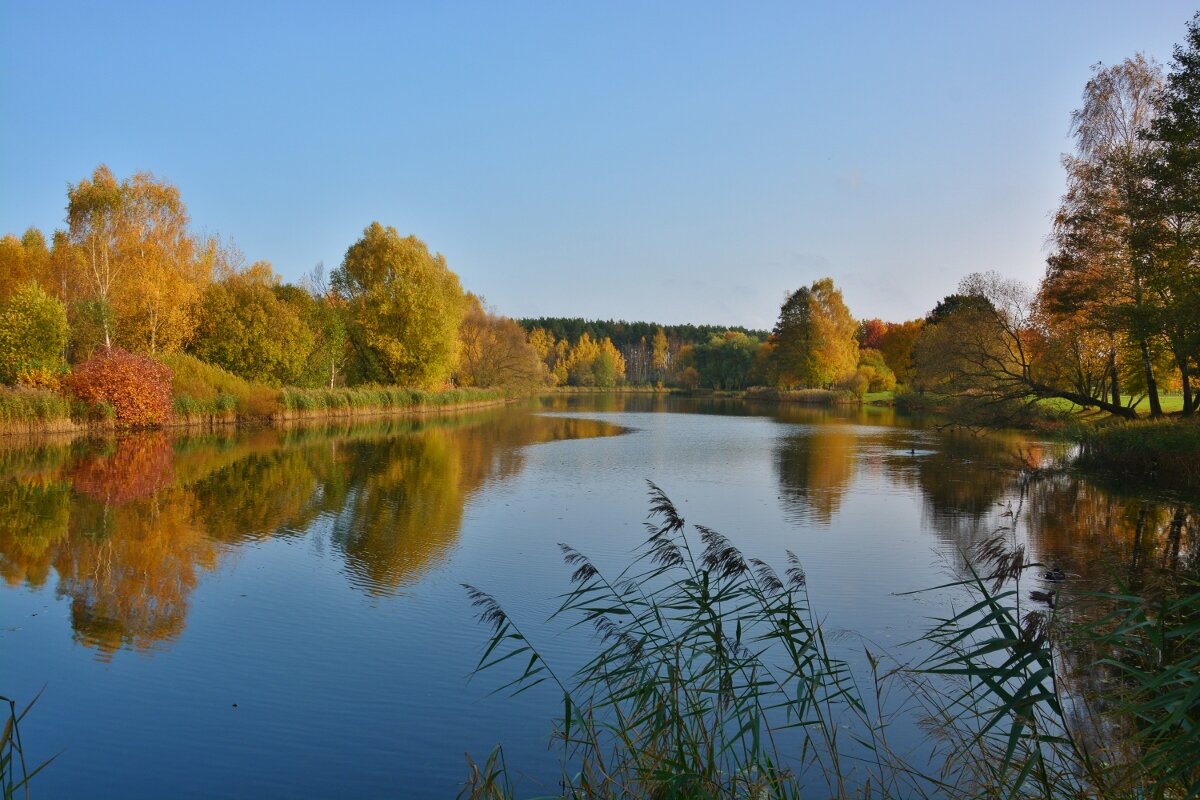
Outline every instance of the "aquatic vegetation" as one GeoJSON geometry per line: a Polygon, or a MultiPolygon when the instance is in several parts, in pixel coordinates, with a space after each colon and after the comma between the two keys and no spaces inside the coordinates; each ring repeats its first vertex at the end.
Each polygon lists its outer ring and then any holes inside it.
{"type": "MultiPolygon", "coordinates": [[[[572,585],[554,615],[595,630],[596,653],[572,674],[562,673],[494,598],[476,587],[465,587],[491,635],[475,672],[509,671],[502,689],[517,695],[545,682],[562,693],[562,711],[552,734],[561,751],[561,796],[572,798],[1012,797],[1192,797],[1200,793],[1200,740],[1197,735],[1200,584],[1190,583],[1156,601],[1132,593],[1079,596],[1070,604],[1023,596],[1022,576],[1044,574],[1048,565],[1031,562],[1005,529],[978,544],[965,560],[967,578],[925,591],[954,592],[969,598],[906,646],[920,654],[911,660],[865,647],[870,679],[861,684],[847,661],[834,655],[808,595],[806,574],[793,553],[782,575],[764,562],[744,556],[725,536],[699,524],[688,530],[677,508],[657,486],[650,484],[651,517],[646,537],[629,566],[611,578],[578,550],[561,544],[572,585]],[[1082,651],[1119,678],[1097,688],[1070,685],[1082,651]],[[928,737],[923,748],[894,745],[889,735],[902,715],[918,716],[928,737]]],[[[462,798],[502,798],[515,796],[502,749],[494,750],[481,767],[472,762],[462,798]]]]}
{"type": "Polygon", "coordinates": [[[39,693],[18,713],[15,700],[0,695],[0,702],[7,705],[7,718],[0,730],[0,797],[4,800],[14,800],[18,797],[28,798],[30,794],[29,783],[40,772],[54,760],[55,756],[31,767],[26,761],[20,733],[20,723],[38,699],[39,693]]]}

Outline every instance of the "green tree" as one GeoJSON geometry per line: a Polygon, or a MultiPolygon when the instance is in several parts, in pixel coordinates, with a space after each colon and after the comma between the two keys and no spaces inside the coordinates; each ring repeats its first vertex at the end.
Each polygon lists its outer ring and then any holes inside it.
{"type": "Polygon", "coordinates": [[[384,373],[380,376],[393,383],[433,387],[448,379],[456,363],[459,327],[464,313],[463,291],[457,276],[449,269],[442,254],[431,254],[425,244],[415,236],[401,237],[394,228],[372,223],[348,250],[340,268],[331,276],[334,289],[347,301],[355,342],[372,369],[384,373]]]}
{"type": "Polygon", "coordinates": [[[67,312],[59,300],[49,295],[34,281],[30,280],[18,288],[11,298],[0,308],[0,381],[12,384],[32,370],[60,371],[65,365],[63,356],[68,338],[67,312]]]}
{"type": "Polygon", "coordinates": [[[835,288],[831,278],[824,278],[789,295],[782,307],[773,335],[776,346],[775,355],[780,384],[785,386],[828,387],[837,380],[854,372],[858,363],[857,324],[845,305],[840,291],[835,288]]]}
{"type": "Polygon", "coordinates": [[[887,364],[882,352],[876,349],[868,348],[863,348],[860,352],[859,364],[857,374],[862,376],[868,382],[867,392],[891,391],[895,388],[897,381],[895,374],[887,364]]]}
{"type": "Polygon", "coordinates": [[[699,373],[701,382],[719,390],[723,389],[728,390],[744,388],[754,363],[754,358],[759,346],[758,340],[736,331],[729,331],[722,335],[713,334],[707,343],[694,347],[695,367],[699,373]]]}
{"type": "Polygon", "coordinates": [[[1142,137],[1154,146],[1153,157],[1148,164],[1149,200],[1155,215],[1166,221],[1154,243],[1158,246],[1158,268],[1150,277],[1149,283],[1162,311],[1163,329],[1170,343],[1184,394],[1183,414],[1191,415],[1200,410],[1200,261],[1197,255],[1200,251],[1200,13],[1188,25],[1186,43],[1175,47],[1172,68],[1155,103],[1157,114],[1142,137]]]}
{"type": "Polygon", "coordinates": [[[307,278],[303,287],[290,284],[280,284],[272,287],[277,299],[295,311],[306,327],[312,332],[314,341],[301,376],[295,381],[295,385],[309,388],[322,387],[335,388],[343,378],[343,369],[349,355],[349,340],[347,328],[345,305],[342,299],[307,278]]]}
{"type": "Polygon", "coordinates": [[[202,297],[198,324],[190,352],[202,360],[212,363],[246,379],[276,385],[295,384],[302,379],[315,343],[314,335],[294,307],[276,297],[275,289],[279,281],[267,263],[259,262],[249,268],[210,285],[202,297]]]}

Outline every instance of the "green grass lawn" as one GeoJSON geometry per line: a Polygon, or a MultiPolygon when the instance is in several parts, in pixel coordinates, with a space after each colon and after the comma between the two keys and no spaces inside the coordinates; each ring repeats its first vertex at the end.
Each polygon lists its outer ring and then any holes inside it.
{"type": "MultiPolygon", "coordinates": [[[[1182,411],[1183,398],[1182,393],[1160,392],[1159,397],[1163,411],[1167,413],[1182,411]]],[[[1081,407],[1067,400],[1059,398],[1048,398],[1040,401],[1042,405],[1055,410],[1072,412],[1080,411],[1081,407]]],[[[1149,415],[1149,400],[1143,397],[1135,407],[1140,415],[1149,415]]]]}

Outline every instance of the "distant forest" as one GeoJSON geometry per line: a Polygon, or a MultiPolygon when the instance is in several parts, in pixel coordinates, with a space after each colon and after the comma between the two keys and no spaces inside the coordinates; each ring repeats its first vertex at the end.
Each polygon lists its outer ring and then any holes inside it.
{"type": "Polygon", "coordinates": [[[739,332],[765,343],[770,331],[750,329],[738,326],[684,324],[680,325],[664,325],[652,322],[634,322],[606,320],[588,320],[581,318],[540,317],[518,319],[519,324],[528,332],[539,327],[554,334],[557,340],[565,339],[575,344],[585,331],[594,340],[600,341],[607,337],[620,349],[638,345],[643,341],[651,342],[658,330],[662,329],[670,342],[680,345],[706,343],[712,335],[724,335],[727,331],[739,332]]]}
{"type": "Polygon", "coordinates": [[[583,318],[540,317],[519,319],[518,322],[528,334],[539,328],[552,334],[555,340],[568,342],[574,346],[586,332],[591,340],[599,342],[608,337],[625,361],[625,380],[634,384],[648,384],[663,376],[655,373],[652,354],[654,337],[660,330],[664,332],[667,340],[666,366],[672,365],[681,348],[707,344],[714,335],[722,337],[728,332],[737,332],[754,339],[759,343],[766,342],[770,332],[735,326],[684,324],[670,325],[640,321],[587,320],[583,318]]]}

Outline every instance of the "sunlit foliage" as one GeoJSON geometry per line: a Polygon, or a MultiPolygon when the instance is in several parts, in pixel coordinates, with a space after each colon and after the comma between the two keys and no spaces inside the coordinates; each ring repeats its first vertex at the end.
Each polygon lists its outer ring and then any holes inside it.
{"type": "Polygon", "coordinates": [[[135,427],[157,425],[166,421],[172,410],[171,375],[169,368],[146,356],[136,355],[117,347],[112,347],[99,352],[86,362],[77,366],[65,382],[72,393],[85,402],[105,405],[114,410],[116,422],[121,425],[135,427]]]}
{"type": "Polygon", "coordinates": [[[278,299],[275,290],[280,281],[268,264],[260,262],[207,286],[200,307],[200,322],[189,350],[198,357],[253,382],[260,382],[273,385],[296,384],[304,375],[315,344],[315,337],[293,306],[278,299]]]}
{"type": "Polygon", "coordinates": [[[458,346],[457,334],[464,312],[463,292],[457,277],[449,268],[443,255],[430,253],[424,242],[414,236],[401,237],[395,229],[373,222],[348,250],[340,268],[332,275],[332,285],[347,300],[355,343],[364,359],[362,378],[384,382],[435,388],[449,377],[456,363],[458,346]]]}
{"type": "Polygon", "coordinates": [[[39,386],[49,382],[45,388],[57,388],[57,375],[65,369],[64,353],[68,336],[68,325],[66,311],[61,302],[48,294],[35,282],[31,280],[17,288],[13,295],[0,305],[0,382],[39,386]]]}
{"type": "MultiPolygon", "coordinates": [[[[462,386],[499,387],[516,392],[530,391],[541,386],[549,381],[549,371],[534,345],[528,340],[524,331],[514,320],[501,316],[486,308],[480,298],[468,293],[465,300],[467,308],[459,331],[460,353],[455,382],[462,386]]],[[[542,340],[541,347],[547,346],[542,340]]]]}
{"type": "Polygon", "coordinates": [[[780,316],[773,333],[778,379],[783,388],[801,387],[824,388],[854,372],[858,361],[857,325],[845,305],[840,292],[829,278],[824,278],[789,295],[781,309],[780,316]]]}

